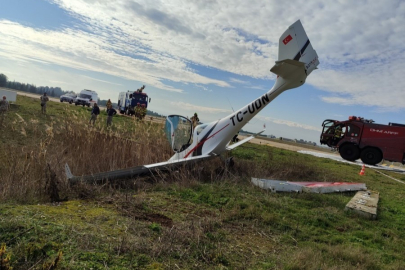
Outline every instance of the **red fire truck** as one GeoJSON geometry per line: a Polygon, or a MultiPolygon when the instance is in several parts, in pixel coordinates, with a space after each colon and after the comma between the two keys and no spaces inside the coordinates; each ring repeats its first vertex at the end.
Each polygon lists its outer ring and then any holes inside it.
{"type": "Polygon", "coordinates": [[[390,161],[405,163],[405,124],[390,123],[387,125],[377,124],[372,120],[367,120],[363,118],[350,115],[349,120],[344,121],[340,121],[328,119],[323,122],[323,128],[320,140],[320,144],[325,144],[333,148],[337,148],[342,158],[346,160],[353,161],[359,158],[366,164],[374,165],[381,162],[384,159],[390,161]]]}

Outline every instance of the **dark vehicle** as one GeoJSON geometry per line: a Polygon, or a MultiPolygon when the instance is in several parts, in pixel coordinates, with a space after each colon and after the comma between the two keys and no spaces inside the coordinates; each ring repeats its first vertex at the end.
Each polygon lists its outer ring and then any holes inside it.
{"type": "Polygon", "coordinates": [[[71,104],[75,102],[76,102],[77,95],[73,94],[66,94],[61,96],[60,97],[60,102],[67,102],[71,104]]]}
{"type": "MultiPolygon", "coordinates": [[[[118,109],[121,114],[134,115],[139,118],[137,110],[139,110],[139,108],[143,108],[141,109],[144,110],[146,115],[146,110],[151,100],[146,93],[143,92],[138,89],[137,91],[131,92],[123,92],[119,93],[118,104],[118,109]]],[[[144,86],[142,89],[143,90],[144,86]]]]}
{"type": "Polygon", "coordinates": [[[367,120],[360,117],[350,116],[348,121],[340,121],[328,119],[323,122],[323,128],[320,140],[320,144],[325,144],[338,150],[342,158],[346,160],[353,161],[360,158],[365,164],[374,165],[381,162],[384,159],[389,161],[405,163],[405,125],[401,124],[391,123],[387,125],[377,124],[372,120],[367,120]]]}

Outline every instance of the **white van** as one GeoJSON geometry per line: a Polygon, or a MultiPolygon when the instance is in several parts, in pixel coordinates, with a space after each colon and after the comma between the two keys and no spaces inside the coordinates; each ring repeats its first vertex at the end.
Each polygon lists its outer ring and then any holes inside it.
{"type": "Polygon", "coordinates": [[[12,102],[16,102],[17,96],[17,92],[12,90],[13,89],[7,89],[6,91],[6,88],[1,88],[0,86],[0,98],[3,98],[1,97],[6,96],[7,101],[12,102]]]}
{"type": "Polygon", "coordinates": [[[75,103],[76,107],[78,105],[87,106],[89,107],[98,101],[98,95],[95,91],[86,89],[85,89],[81,91],[77,97],[75,103]]]}

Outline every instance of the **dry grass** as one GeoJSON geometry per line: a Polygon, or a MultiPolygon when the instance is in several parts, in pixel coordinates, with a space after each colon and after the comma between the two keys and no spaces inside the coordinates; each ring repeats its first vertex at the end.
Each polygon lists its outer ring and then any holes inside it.
{"type": "Polygon", "coordinates": [[[25,120],[20,114],[16,113],[13,121],[6,121],[5,128],[11,133],[18,134],[24,142],[22,147],[20,144],[2,144],[0,148],[5,165],[0,169],[0,200],[26,202],[57,200],[55,196],[55,189],[65,196],[72,193],[69,187],[64,174],[64,164],[68,163],[74,173],[80,175],[112,170],[153,163],[168,159],[170,155],[170,151],[165,140],[162,127],[149,122],[129,121],[117,121],[113,129],[104,129],[102,119],[93,127],[89,126],[84,112],[73,111],[73,115],[65,109],[63,116],[55,118],[51,117],[44,123],[34,115],[29,120],[25,120]]]}
{"type": "MultiPolygon", "coordinates": [[[[8,134],[2,134],[7,142],[15,142],[2,144],[0,149],[3,154],[0,158],[5,164],[0,170],[0,201],[33,202],[41,202],[62,200],[68,196],[72,198],[84,198],[98,194],[104,187],[99,187],[82,185],[72,190],[67,183],[64,171],[64,164],[68,163],[74,175],[84,175],[165,161],[173,154],[166,141],[162,125],[145,121],[137,121],[122,117],[115,117],[112,128],[106,129],[104,121],[105,115],[100,115],[95,126],[88,126],[89,112],[85,109],[66,106],[51,103],[48,112],[52,116],[44,116],[33,112],[29,106],[35,105],[39,101],[32,99],[28,99],[28,104],[9,112],[9,118],[3,125],[8,134]]],[[[158,173],[151,177],[148,181],[168,183],[176,182],[188,185],[198,182],[211,182],[225,179],[235,184],[253,175],[286,179],[290,178],[303,179],[319,175],[319,171],[314,167],[295,160],[286,160],[272,164],[266,163],[261,160],[241,160],[231,171],[225,168],[225,162],[219,159],[215,159],[184,169],[179,168],[168,174],[158,173]]],[[[148,182],[134,180],[122,181],[112,188],[144,188],[148,186],[148,182]]],[[[273,159],[271,150],[265,150],[266,161],[273,159]]]]}

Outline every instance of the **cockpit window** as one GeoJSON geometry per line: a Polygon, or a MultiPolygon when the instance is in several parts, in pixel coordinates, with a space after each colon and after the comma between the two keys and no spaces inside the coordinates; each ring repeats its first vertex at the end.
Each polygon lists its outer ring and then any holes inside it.
{"type": "Polygon", "coordinates": [[[360,128],[352,124],[349,124],[347,127],[347,136],[354,137],[355,137],[359,136],[360,132],[360,128]]]}
{"type": "Polygon", "coordinates": [[[80,98],[91,99],[91,96],[86,94],[80,94],[80,96],[79,94],[80,98]]]}
{"type": "Polygon", "coordinates": [[[186,149],[190,145],[192,130],[192,124],[190,120],[182,116],[174,115],[169,115],[166,120],[165,126],[165,130],[166,136],[172,148],[176,152],[180,152],[186,149]]]}

